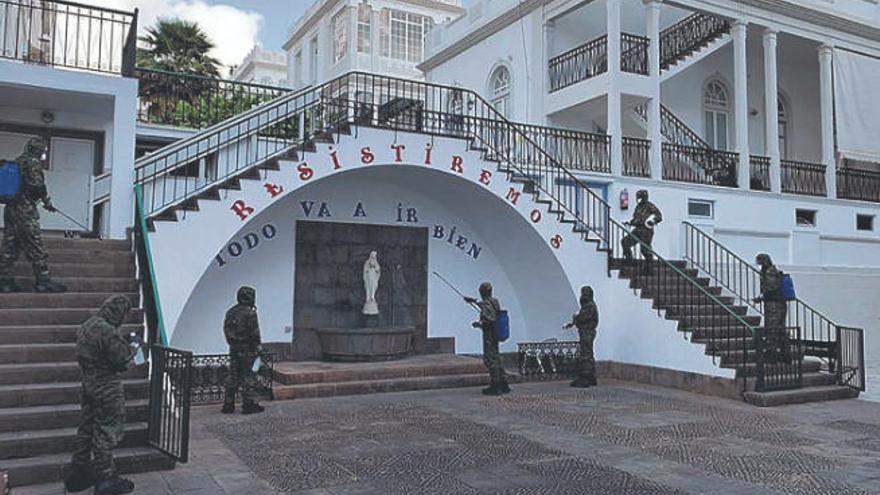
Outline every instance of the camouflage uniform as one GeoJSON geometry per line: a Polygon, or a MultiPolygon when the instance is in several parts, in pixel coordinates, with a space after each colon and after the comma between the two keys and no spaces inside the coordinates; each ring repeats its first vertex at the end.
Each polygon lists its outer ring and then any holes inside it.
{"type": "Polygon", "coordinates": [[[579,336],[579,356],[577,362],[577,375],[571,385],[577,387],[584,387],[596,385],[595,368],[595,362],[593,348],[599,317],[598,310],[594,300],[593,290],[590,286],[582,287],[580,301],[581,306],[579,312],[572,317],[572,321],[567,327],[577,327],[579,336]]]}
{"type": "MultiPolygon", "coordinates": [[[[624,236],[621,242],[624,252],[625,259],[629,261],[633,259],[632,250],[635,245],[640,241],[650,248],[652,244],[654,233],[654,229],[648,225],[648,221],[653,216],[653,224],[659,224],[663,220],[662,214],[658,207],[648,200],[648,194],[646,190],[639,190],[637,194],[638,203],[634,210],[632,218],[628,223],[632,226],[631,233],[624,236]]],[[[648,265],[654,257],[645,246],[641,246],[641,252],[648,265]]]]}
{"type": "Polygon", "coordinates": [[[236,393],[240,387],[244,412],[259,412],[254,409],[263,410],[255,401],[256,378],[252,368],[255,360],[258,356],[261,348],[261,339],[257,314],[255,304],[255,290],[250,287],[242,287],[238,290],[237,297],[238,303],[227,311],[224,323],[224,335],[229,346],[230,360],[230,369],[227,377],[223,412],[233,412],[236,393]]]}
{"type": "Polygon", "coordinates": [[[96,491],[96,493],[127,493],[118,489],[118,485],[127,481],[117,478],[111,451],[123,438],[125,419],[125,399],[122,378],[133,358],[135,351],[128,342],[118,331],[132,305],[123,295],[113,295],[103,303],[98,313],[87,320],[77,331],[76,355],[83,378],[81,414],[80,424],[73,445],[72,463],[75,470],[91,464],[94,477],[101,484],[114,487],[115,491],[96,491]]]}
{"type": "Polygon", "coordinates": [[[779,351],[786,349],[787,335],[786,325],[787,321],[787,303],[784,299],[782,292],[782,274],[773,264],[769,255],[761,254],[757,258],[758,262],[761,267],[760,282],[761,295],[757,300],[763,303],[764,325],[765,332],[768,332],[768,338],[781,342],[779,351]]]}
{"type": "Polygon", "coordinates": [[[473,323],[473,327],[482,329],[483,337],[483,361],[489,372],[490,378],[490,386],[482,391],[486,394],[491,395],[510,392],[505,371],[502,364],[499,347],[499,342],[495,330],[495,323],[501,310],[501,306],[498,300],[492,296],[492,286],[487,282],[482,284],[479,289],[481,301],[466,297],[466,301],[475,303],[480,310],[479,321],[473,323]]]}
{"type": "Polygon", "coordinates": [[[22,252],[31,263],[37,285],[36,290],[42,292],[63,292],[66,288],[49,280],[48,258],[41,239],[40,218],[37,203],[42,202],[47,211],[55,211],[47,192],[43,170],[43,156],[46,151],[45,141],[41,138],[32,138],[26,145],[24,153],[15,160],[19,165],[22,177],[22,194],[16,199],[4,207],[4,233],[2,247],[0,247],[0,292],[16,292],[20,289],[14,284],[13,272],[15,263],[22,252]]]}

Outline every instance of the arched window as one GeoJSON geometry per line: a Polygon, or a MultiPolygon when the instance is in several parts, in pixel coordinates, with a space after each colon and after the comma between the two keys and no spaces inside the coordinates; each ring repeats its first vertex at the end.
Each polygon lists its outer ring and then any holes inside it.
{"type": "Polygon", "coordinates": [[[711,80],[705,87],[703,98],[703,102],[705,126],[705,139],[714,149],[723,150],[727,150],[728,146],[728,134],[729,110],[730,106],[729,93],[726,86],[720,80],[711,80]]]}
{"type": "Polygon", "coordinates": [[[495,109],[506,118],[510,117],[511,103],[511,78],[509,70],[505,66],[500,66],[493,71],[490,79],[490,83],[489,87],[491,95],[490,100],[495,109]]]}
{"type": "Polygon", "coordinates": [[[788,132],[789,116],[787,110],[788,106],[784,96],[780,93],[777,98],[778,104],[778,131],[779,149],[780,157],[783,159],[787,159],[788,155],[787,151],[789,146],[788,139],[788,132]]]}

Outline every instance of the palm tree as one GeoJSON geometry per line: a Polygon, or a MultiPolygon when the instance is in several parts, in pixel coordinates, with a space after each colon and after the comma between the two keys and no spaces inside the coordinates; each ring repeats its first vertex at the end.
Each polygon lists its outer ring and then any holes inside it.
{"type": "Polygon", "coordinates": [[[216,79],[220,76],[220,62],[207,53],[215,46],[204,31],[195,23],[179,19],[160,19],[155,26],[146,29],[146,35],[138,38],[142,46],[137,49],[137,64],[139,68],[154,69],[170,73],[191,74],[203,77],[176,77],[170,74],[142,73],[139,77],[139,95],[151,121],[162,123],[175,123],[175,116],[182,107],[192,107],[198,100],[201,95],[217,85],[216,79]]]}

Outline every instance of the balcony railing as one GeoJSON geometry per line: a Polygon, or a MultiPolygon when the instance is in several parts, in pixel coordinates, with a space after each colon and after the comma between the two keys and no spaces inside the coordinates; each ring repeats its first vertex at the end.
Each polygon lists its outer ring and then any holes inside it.
{"type": "Polygon", "coordinates": [[[880,202],[880,172],[862,169],[846,168],[842,168],[837,170],[837,194],[838,198],[850,199],[875,202],[880,202]]]}
{"type": "Polygon", "coordinates": [[[765,156],[751,155],[750,158],[750,190],[766,191],[770,191],[770,158],[765,156]]]}
{"type": "Polygon", "coordinates": [[[0,0],[0,58],[15,60],[28,63],[127,76],[133,76],[136,53],[137,11],[128,12],[58,0],[0,0]]]}
{"type": "Polygon", "coordinates": [[[781,171],[782,177],[781,184],[782,192],[786,193],[816,196],[826,196],[825,169],[825,165],[798,161],[788,160],[781,160],[781,171]]]}
{"type": "Polygon", "coordinates": [[[137,68],[136,75],[139,80],[139,95],[138,120],[141,122],[199,129],[209,127],[260,104],[270,101],[290,91],[289,89],[212,78],[190,74],[182,74],[151,69],[137,68]]]}
{"type": "Polygon", "coordinates": [[[518,127],[520,131],[552,157],[561,165],[572,170],[579,170],[602,173],[610,173],[610,136],[606,135],[518,123],[513,125],[518,127]]]}
{"type": "Polygon", "coordinates": [[[623,137],[623,173],[625,176],[640,177],[650,177],[651,171],[649,160],[649,154],[651,143],[649,140],[631,137],[623,137]]]}
{"type": "Polygon", "coordinates": [[[635,74],[648,75],[648,51],[650,43],[650,38],[626,33],[621,33],[621,71],[635,74]]]}
{"type": "Polygon", "coordinates": [[[695,13],[663,31],[660,38],[661,64],[661,69],[665,70],[694,53],[702,47],[730,31],[730,23],[725,19],[708,14],[695,13]]]}
{"type": "Polygon", "coordinates": [[[662,148],[663,164],[663,178],[667,180],[731,187],[737,187],[737,177],[736,170],[738,159],[738,153],[668,143],[664,143],[662,148]]]}
{"type": "Polygon", "coordinates": [[[602,36],[591,41],[550,59],[549,66],[550,92],[556,91],[607,72],[607,36],[602,36]]]}

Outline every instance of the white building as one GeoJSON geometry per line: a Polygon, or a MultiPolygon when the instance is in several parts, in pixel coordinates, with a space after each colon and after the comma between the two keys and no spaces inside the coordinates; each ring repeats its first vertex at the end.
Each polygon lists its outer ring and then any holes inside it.
{"type": "Polygon", "coordinates": [[[277,51],[267,50],[259,46],[254,46],[245,58],[233,69],[232,80],[240,82],[273,86],[288,87],[288,71],[286,53],[277,51]]]}
{"type": "Polygon", "coordinates": [[[459,0],[318,0],[293,27],[284,48],[287,52],[288,80],[297,85],[311,84],[328,80],[350,71],[365,71],[399,77],[419,79],[423,76],[415,67],[425,56],[425,38],[432,27],[456,18],[464,13],[459,0]]]}

